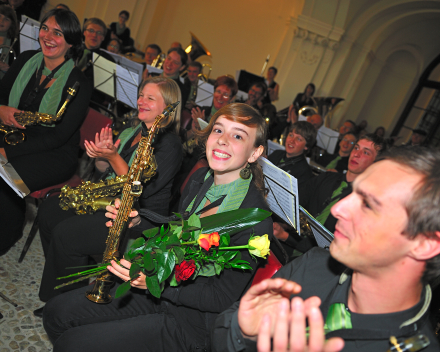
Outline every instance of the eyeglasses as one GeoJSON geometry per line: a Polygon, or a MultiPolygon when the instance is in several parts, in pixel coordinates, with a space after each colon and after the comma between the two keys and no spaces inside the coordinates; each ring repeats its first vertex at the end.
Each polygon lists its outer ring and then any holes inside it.
{"type": "Polygon", "coordinates": [[[228,99],[230,98],[230,95],[226,93],[224,93],[219,90],[215,90],[215,94],[221,95],[223,98],[228,99]]]}
{"type": "Polygon", "coordinates": [[[91,29],[86,29],[86,31],[88,31],[91,35],[92,33],[92,35],[96,33],[99,36],[104,36],[104,33],[101,31],[95,31],[94,29],[90,28],[91,29]]]}
{"type": "Polygon", "coordinates": [[[116,49],[119,49],[119,46],[117,45],[113,45],[109,44],[109,47],[116,49]]]}
{"type": "Polygon", "coordinates": [[[354,145],[355,143],[355,142],[347,140],[348,139],[344,139],[341,141],[348,142],[348,144],[354,145]]]}

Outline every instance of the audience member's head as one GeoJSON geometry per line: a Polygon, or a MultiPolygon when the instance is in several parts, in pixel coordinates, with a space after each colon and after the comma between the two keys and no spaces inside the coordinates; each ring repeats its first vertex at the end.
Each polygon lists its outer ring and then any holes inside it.
{"type": "Polygon", "coordinates": [[[351,152],[353,149],[357,141],[357,136],[353,133],[350,132],[344,135],[339,143],[339,154],[342,156],[348,156],[351,152]]]}
{"type": "Polygon", "coordinates": [[[61,29],[63,35],[66,42],[71,45],[65,56],[66,59],[71,59],[75,60],[83,55],[83,48],[81,34],[81,28],[80,23],[77,17],[73,12],[62,9],[58,9],[54,8],[46,13],[41,22],[40,27],[40,32],[43,25],[52,17],[53,17],[61,29]]]}
{"type": "MultiPolygon", "coordinates": [[[[418,146],[412,147],[406,146],[392,148],[378,158],[380,164],[384,161],[392,162],[411,175],[417,174],[421,176],[420,181],[416,183],[416,188],[411,190],[410,185],[407,185],[398,191],[407,190],[410,194],[410,198],[405,201],[404,204],[408,218],[406,222],[406,228],[401,234],[411,239],[415,239],[419,236],[430,238],[440,242],[440,219],[439,215],[440,193],[440,151],[435,149],[418,146]]],[[[436,278],[440,275],[440,253],[426,261],[426,266],[423,275],[422,281],[426,283],[436,278]]]]}
{"type": "Polygon", "coordinates": [[[253,84],[249,90],[248,93],[248,99],[247,103],[252,106],[254,106],[265,96],[267,89],[267,85],[263,82],[258,82],[254,84],[253,84]]]}
{"type": "Polygon", "coordinates": [[[304,93],[306,96],[311,97],[314,95],[315,89],[315,85],[313,83],[309,83],[305,88],[304,93]]]}
{"type": "Polygon", "coordinates": [[[311,123],[316,130],[318,130],[323,124],[323,120],[321,116],[322,115],[316,114],[312,115],[307,117],[307,122],[311,123]]]}
{"type": "Polygon", "coordinates": [[[346,120],[339,129],[339,132],[341,136],[346,134],[346,133],[350,132],[354,133],[356,129],[356,125],[353,121],[349,120],[346,120]]]}
{"type": "Polygon", "coordinates": [[[411,137],[411,144],[412,146],[419,145],[423,145],[423,144],[425,141],[427,135],[426,131],[420,129],[416,129],[412,131],[414,132],[413,133],[411,137]]]}
{"type": "Polygon", "coordinates": [[[116,39],[111,39],[107,47],[107,50],[111,52],[116,54],[120,54],[121,43],[119,39],[115,38],[116,39]]]}
{"type": "Polygon", "coordinates": [[[289,127],[288,134],[285,141],[286,155],[287,158],[291,158],[303,154],[307,150],[313,147],[315,143],[317,134],[316,130],[309,122],[305,121],[297,121],[289,127]]]}
{"type": "Polygon", "coordinates": [[[187,55],[183,49],[179,48],[170,48],[168,52],[167,56],[163,65],[163,72],[165,77],[171,78],[178,77],[179,73],[183,70],[187,62],[187,55]]]}
{"type": "Polygon", "coordinates": [[[146,47],[144,59],[146,63],[146,64],[151,65],[154,60],[158,55],[162,53],[161,48],[156,44],[150,44],[146,47]]]}
{"type": "Polygon", "coordinates": [[[171,48],[178,48],[182,49],[182,46],[180,42],[173,42],[170,47],[171,48]]]}
{"type": "Polygon", "coordinates": [[[7,5],[0,5],[0,31],[5,32],[7,32],[6,36],[11,39],[17,37],[18,33],[18,23],[15,11],[9,6],[7,5]]]}
{"type": "Polygon", "coordinates": [[[122,10],[119,14],[119,25],[120,23],[121,27],[125,27],[126,22],[129,18],[129,12],[125,10],[122,10]]]}
{"type": "Polygon", "coordinates": [[[378,126],[380,127],[377,127],[375,131],[372,133],[379,136],[383,138],[385,135],[385,128],[382,126],[378,126]]]}
{"type": "Polygon", "coordinates": [[[238,87],[237,83],[233,77],[228,75],[218,76],[214,84],[213,106],[217,110],[231,103],[238,91],[238,87]]]}
{"type": "Polygon", "coordinates": [[[90,50],[97,49],[101,46],[101,44],[105,37],[107,30],[105,23],[101,19],[97,18],[90,18],[84,23],[83,30],[83,34],[85,38],[84,43],[86,48],[90,50]]]}
{"type": "Polygon", "coordinates": [[[66,5],[62,3],[60,3],[56,5],[55,8],[59,9],[63,9],[69,11],[70,11],[70,8],[66,5]]]}
{"type": "Polygon", "coordinates": [[[201,72],[202,72],[203,68],[202,64],[200,62],[194,61],[188,65],[187,71],[187,75],[188,79],[192,84],[196,84],[198,81],[198,77],[201,72]]]}
{"type": "Polygon", "coordinates": [[[15,10],[19,8],[21,6],[22,6],[25,0],[8,0],[9,5],[15,10]]]}
{"type": "Polygon", "coordinates": [[[348,171],[353,175],[358,175],[365,171],[365,169],[369,166],[375,161],[378,156],[386,150],[386,143],[384,139],[373,134],[367,134],[361,137],[360,137],[350,154],[348,167],[348,171]]]}
{"type": "Polygon", "coordinates": [[[273,66],[269,68],[267,72],[267,76],[266,76],[268,81],[271,82],[272,82],[277,74],[278,70],[273,66]]]}

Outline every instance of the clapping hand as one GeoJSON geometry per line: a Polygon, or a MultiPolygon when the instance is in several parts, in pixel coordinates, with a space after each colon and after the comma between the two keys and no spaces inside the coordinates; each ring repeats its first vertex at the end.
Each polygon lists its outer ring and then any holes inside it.
{"type": "Polygon", "coordinates": [[[95,138],[95,142],[91,141],[84,141],[87,155],[92,158],[102,158],[108,160],[118,155],[118,149],[120,142],[119,138],[114,144],[113,142],[112,129],[108,127],[104,127],[100,133],[96,133],[95,138]]]}

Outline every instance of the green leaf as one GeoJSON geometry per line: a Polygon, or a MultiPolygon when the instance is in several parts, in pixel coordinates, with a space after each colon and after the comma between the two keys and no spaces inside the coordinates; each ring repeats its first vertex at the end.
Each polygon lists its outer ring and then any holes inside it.
{"type": "Polygon", "coordinates": [[[188,220],[188,225],[194,227],[199,228],[200,230],[201,226],[201,221],[199,217],[195,214],[196,213],[192,214],[188,220]]]}
{"type": "Polygon", "coordinates": [[[180,241],[177,235],[176,234],[172,234],[169,238],[167,242],[166,243],[167,246],[178,245],[180,245],[180,241]]]}
{"type": "Polygon", "coordinates": [[[177,258],[177,264],[179,264],[184,260],[185,252],[182,248],[178,247],[174,247],[173,250],[177,258]]]}
{"type": "Polygon", "coordinates": [[[271,215],[271,213],[262,209],[256,208],[249,208],[247,209],[239,209],[209,216],[200,219],[204,233],[208,233],[217,232],[221,235],[227,233],[231,235],[252,227],[271,215]]]}
{"type": "Polygon", "coordinates": [[[154,276],[146,276],[146,284],[149,291],[152,295],[158,298],[160,298],[162,292],[160,287],[159,284],[157,276],[156,275],[154,276]]]}
{"type": "Polygon", "coordinates": [[[181,214],[179,213],[173,212],[174,215],[181,219],[183,218],[181,214]]]}
{"type": "Polygon", "coordinates": [[[154,264],[153,259],[151,253],[152,252],[147,252],[143,257],[143,263],[145,270],[150,271],[152,271],[154,268],[154,264]]]}
{"type": "Polygon", "coordinates": [[[175,287],[179,285],[179,284],[176,279],[174,274],[173,276],[172,274],[171,279],[169,283],[170,283],[170,286],[175,287]]]}
{"type": "Polygon", "coordinates": [[[159,283],[161,283],[165,281],[170,275],[174,269],[175,265],[175,257],[173,253],[167,252],[165,252],[157,256],[158,268],[158,273],[157,275],[159,283]]]}
{"type": "Polygon", "coordinates": [[[246,270],[252,270],[252,267],[247,263],[238,264],[236,263],[230,262],[230,266],[234,268],[246,270]]]}
{"type": "Polygon", "coordinates": [[[131,288],[130,281],[127,281],[120,285],[119,286],[116,291],[115,294],[115,298],[118,298],[122,296],[127,293],[130,289],[131,288]]]}
{"type": "Polygon", "coordinates": [[[132,251],[129,251],[124,254],[124,259],[125,259],[131,262],[136,256],[136,253],[132,251]]]}
{"type": "Polygon", "coordinates": [[[199,275],[197,276],[203,276],[208,277],[216,275],[216,271],[214,265],[215,264],[210,263],[202,266],[197,274],[199,275]]]}
{"type": "Polygon", "coordinates": [[[132,263],[132,264],[129,270],[130,278],[132,279],[137,277],[141,269],[141,266],[137,263],[132,263]]]}
{"type": "Polygon", "coordinates": [[[239,252],[237,251],[225,251],[227,252],[223,252],[222,256],[223,256],[226,262],[227,262],[234,258],[239,252]]]}
{"type": "Polygon", "coordinates": [[[143,235],[148,238],[154,237],[158,232],[159,229],[157,227],[155,228],[143,231],[143,235]]]}
{"type": "Polygon", "coordinates": [[[219,275],[222,271],[223,270],[222,266],[217,263],[214,263],[214,266],[216,275],[219,275]]]}
{"type": "Polygon", "coordinates": [[[236,263],[236,262],[240,261],[242,256],[240,251],[238,251],[236,255],[232,261],[232,262],[236,263]]]}
{"type": "Polygon", "coordinates": [[[139,237],[134,241],[130,247],[130,250],[135,250],[140,248],[143,247],[146,241],[145,240],[143,237],[139,237]]]}
{"type": "Polygon", "coordinates": [[[191,237],[191,233],[185,232],[183,232],[181,238],[183,239],[181,240],[188,241],[191,237]]]}
{"type": "Polygon", "coordinates": [[[230,242],[230,238],[229,234],[226,233],[226,234],[221,235],[220,240],[219,248],[220,247],[225,247],[229,246],[230,242]]]}

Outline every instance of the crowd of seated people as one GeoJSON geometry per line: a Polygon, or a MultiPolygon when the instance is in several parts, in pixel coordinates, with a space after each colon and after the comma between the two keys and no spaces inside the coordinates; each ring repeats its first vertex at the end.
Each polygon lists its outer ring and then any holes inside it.
{"type": "MultiPolygon", "coordinates": [[[[352,311],[353,326],[367,331],[368,336],[355,337],[370,346],[387,338],[370,339],[371,322],[363,315],[395,313],[392,330],[402,337],[394,326],[419,315],[431,291],[423,285],[440,274],[434,272],[429,279],[422,278],[427,262],[440,255],[440,226],[408,231],[411,236],[381,244],[378,253],[366,238],[369,234],[378,239],[383,231],[368,223],[381,222],[382,212],[396,219],[386,203],[393,200],[400,217],[423,216],[412,207],[406,212],[405,204],[423,196],[423,184],[438,176],[439,157],[436,152],[420,147],[426,140],[427,133],[421,129],[414,130],[404,152],[387,151],[392,143],[384,139],[386,130],[381,126],[369,134],[367,120],[358,124],[346,119],[339,128],[339,139],[333,154],[311,153],[324,119],[318,114],[311,114],[303,121],[298,112],[303,106],[314,106],[315,85],[311,83],[295,97],[286,116],[278,116],[273,102],[279,98],[279,86],[274,80],[279,70],[273,67],[268,68],[266,81],[251,84],[245,104],[233,103],[239,87],[230,75],[222,75],[215,80],[212,106],[198,106],[196,102],[198,81],[203,67],[198,61],[188,62],[188,56],[177,41],[166,52],[162,75],[156,76],[145,69],[134,120],[115,140],[111,129],[103,129],[94,140],[85,142],[86,154],[95,161],[95,171],[103,180],[127,173],[140,139],[141,121],[150,128],[155,117],[171,102],[182,101],[177,111],[162,128],[154,142],[158,176],[147,182],[140,200],[141,216],[133,210],[128,238],[138,238],[144,230],[161,224],[147,218],[146,209],[166,218],[172,209],[182,212],[200,211],[212,201],[211,194],[201,194],[203,201],[193,209],[188,202],[196,197],[206,182],[222,186],[227,196],[239,184],[246,189],[238,204],[231,205],[226,197],[224,207],[208,208],[201,217],[241,207],[256,207],[267,209],[262,172],[256,159],[264,155],[265,140],[283,137],[285,150],[278,150],[267,156],[268,160],[297,179],[299,204],[336,237],[329,250],[332,257],[349,268],[345,294],[367,276],[378,278],[377,272],[366,267],[370,262],[394,275],[399,272],[395,263],[404,261],[414,273],[411,283],[419,289],[407,286],[413,300],[401,298],[399,309],[367,308],[365,295],[358,300],[352,295],[345,296],[330,282],[337,280],[326,266],[330,255],[318,249],[312,236],[300,236],[294,228],[275,215],[255,226],[255,231],[265,232],[288,258],[278,257],[284,265],[277,278],[251,287],[253,275],[265,262],[252,262],[253,272],[232,271],[211,279],[200,278],[179,288],[166,287],[162,300],[153,299],[142,276],[133,281],[129,302],[118,300],[107,306],[96,306],[84,299],[84,282],[55,291],[56,278],[77,271],[65,268],[89,264],[93,255],[103,253],[110,220],[116,216],[118,203],[101,213],[80,216],[59,207],[57,198],[50,198],[39,207],[40,234],[46,260],[39,294],[41,301],[47,304],[33,313],[41,318],[56,351],[67,351],[87,345],[86,349],[136,347],[148,350],[207,350],[230,351],[255,350],[256,339],[262,350],[270,350],[270,341],[289,340],[287,330],[302,331],[306,316],[313,332],[309,344],[323,337],[321,313],[325,315],[337,292],[352,311]],[[199,159],[206,159],[210,168],[195,171],[184,189],[180,202],[169,204],[173,195],[199,159]],[[400,189],[403,183],[416,194],[384,197],[387,188],[400,189]],[[299,293],[299,288],[289,283],[293,278],[304,284],[305,291],[289,305],[285,297],[299,293]],[[315,175],[306,159],[308,155],[315,159],[327,171],[315,175]],[[402,249],[388,259],[383,258],[386,248],[402,249]],[[387,171],[399,174],[405,182],[384,177],[387,171]],[[323,299],[322,311],[315,300],[306,301],[313,294],[323,299]],[[299,272],[319,274],[316,280],[305,279],[299,272]],[[370,254],[362,250],[362,240],[370,244],[370,254]],[[301,322],[285,318],[293,312],[301,318],[301,322]],[[188,120],[184,130],[180,125],[185,112],[188,120]],[[209,126],[202,130],[197,119],[203,119],[209,126]],[[185,69],[188,73],[183,84],[179,76],[185,69]],[[245,178],[240,172],[249,169],[252,177],[245,178]],[[90,336],[101,336],[90,343],[90,336]],[[285,336],[274,333],[278,328],[285,336]],[[400,314],[403,306],[409,312],[400,314]]],[[[102,48],[105,44],[108,51],[118,54],[131,44],[127,10],[119,12],[119,22],[111,23],[110,30],[100,18],[87,18],[81,30],[74,14],[67,9],[50,10],[42,22],[40,38],[46,44],[41,59],[49,70],[57,71],[51,60],[49,34],[61,32],[66,64],[60,59],[55,64],[72,66],[64,75],[64,85],[75,77],[82,82],[81,93],[72,104],[72,110],[78,113],[71,134],[63,135],[63,140],[51,149],[68,149],[69,157],[78,151],[78,130],[84,118],[89,98],[104,105],[109,101],[106,95],[93,90],[93,53],[114,61],[102,48]],[[75,25],[75,34],[69,33],[63,16],[75,25]]],[[[1,123],[17,125],[10,112],[26,107],[26,102],[8,97],[16,90],[11,74],[18,74],[31,61],[33,70],[39,67],[32,54],[24,52],[14,65],[4,70],[7,87],[0,109],[1,123]]],[[[0,206],[18,214],[2,224],[16,223],[9,238],[0,238],[0,254],[6,253],[20,236],[23,222],[23,203],[11,201],[13,194],[5,185],[0,184],[0,206]]],[[[15,148],[0,144],[0,153],[7,158],[34,190],[47,184],[42,172],[35,181],[28,180],[33,173],[22,165],[26,158],[37,158],[24,146],[15,148]]],[[[109,270],[123,281],[128,280],[129,262],[122,260],[120,265],[114,262],[109,270]]],[[[148,66],[163,52],[157,44],[146,46],[144,60],[148,66]]],[[[67,172],[60,175],[52,171],[55,181],[67,180],[78,162],[65,159],[67,172]]],[[[29,127],[30,143],[38,154],[45,142],[29,127]]],[[[233,240],[236,245],[244,244],[249,232],[243,231],[233,240]]],[[[422,320],[419,329],[433,338],[433,333],[422,320]]],[[[328,341],[339,351],[342,347],[341,338],[328,341]]],[[[30,90],[30,83],[18,88],[23,95],[30,90]]],[[[33,102],[30,106],[35,112],[45,106],[33,102]]],[[[345,339],[348,346],[354,343],[348,336],[335,334],[345,339]]],[[[15,11],[20,8],[17,1],[9,0],[15,11]]],[[[40,75],[51,78],[50,71],[43,70],[40,75]]],[[[0,4],[0,17],[8,14],[3,8],[0,4]]],[[[405,225],[395,220],[396,228],[405,225]]],[[[47,132],[49,126],[39,127],[47,132]]]]}

